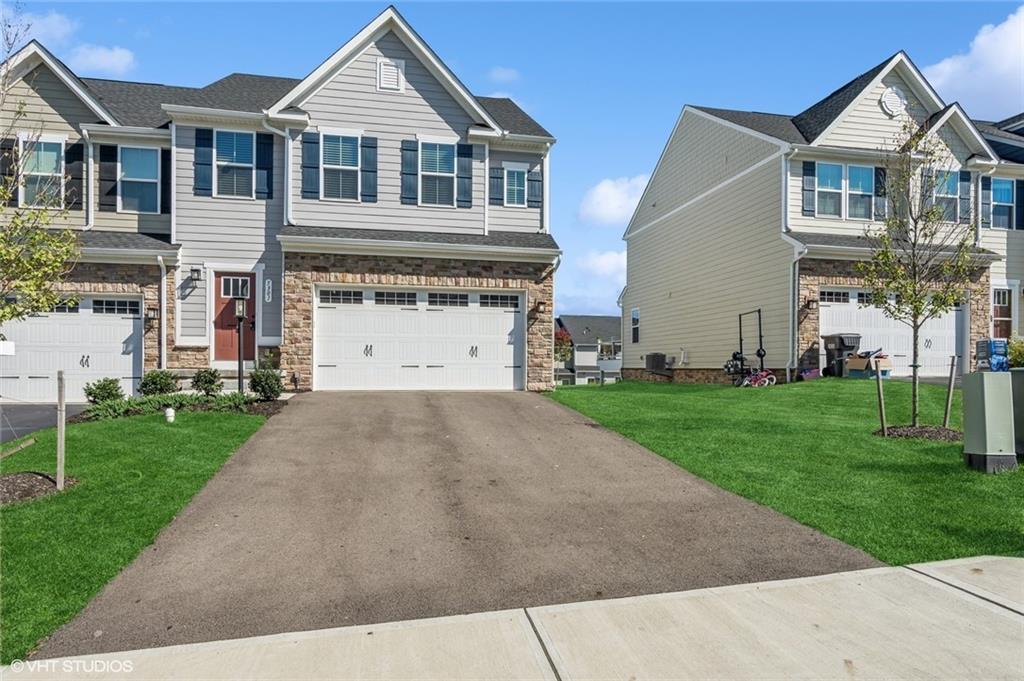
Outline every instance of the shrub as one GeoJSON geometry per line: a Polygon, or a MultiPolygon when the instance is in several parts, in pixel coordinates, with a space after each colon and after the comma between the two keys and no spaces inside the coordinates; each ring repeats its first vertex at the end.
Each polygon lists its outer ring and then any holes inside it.
{"type": "Polygon", "coordinates": [[[177,379],[172,372],[164,370],[155,370],[145,373],[139,384],[139,390],[144,396],[174,393],[179,390],[177,379]]]}
{"type": "Polygon", "coordinates": [[[1018,368],[1024,368],[1024,338],[1019,337],[1011,340],[1009,344],[1008,358],[1011,367],[1018,368]]]}
{"type": "Polygon", "coordinates": [[[124,399],[117,399],[99,403],[88,407],[84,413],[85,420],[101,420],[131,416],[160,413],[169,407],[180,410],[225,411],[243,411],[253,401],[242,394],[234,393],[211,396],[183,393],[171,393],[124,399]]]}
{"type": "Polygon", "coordinates": [[[255,369],[250,373],[249,384],[249,388],[263,401],[275,400],[280,396],[283,391],[283,384],[280,375],[276,370],[268,368],[255,369]]]}
{"type": "Polygon", "coordinates": [[[88,401],[93,404],[113,400],[120,400],[125,398],[124,393],[120,385],[120,381],[115,378],[103,378],[91,383],[87,383],[84,388],[84,393],[88,401]]]}
{"type": "Polygon", "coordinates": [[[197,370],[191,382],[192,389],[206,396],[212,396],[221,392],[223,385],[219,371],[213,368],[205,368],[197,370]]]}

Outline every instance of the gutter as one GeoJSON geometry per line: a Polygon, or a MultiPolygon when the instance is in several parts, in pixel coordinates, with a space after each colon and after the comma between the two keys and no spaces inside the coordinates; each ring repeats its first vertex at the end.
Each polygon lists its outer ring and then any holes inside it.
{"type": "Polygon", "coordinates": [[[157,262],[160,269],[159,315],[159,327],[160,331],[159,348],[159,369],[166,369],[166,339],[167,333],[166,294],[167,270],[162,254],[157,257],[157,262]]]}
{"type": "Polygon", "coordinates": [[[83,132],[91,133],[103,136],[108,136],[118,138],[128,137],[163,140],[168,140],[172,137],[169,129],[144,127],[138,126],[120,126],[112,127],[107,125],[95,124],[82,124],[80,127],[83,132]]]}

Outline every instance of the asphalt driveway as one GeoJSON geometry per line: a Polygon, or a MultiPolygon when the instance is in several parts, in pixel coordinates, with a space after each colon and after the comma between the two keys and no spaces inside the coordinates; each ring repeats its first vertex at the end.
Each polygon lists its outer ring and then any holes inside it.
{"type": "Polygon", "coordinates": [[[519,393],[317,393],[297,396],[226,464],[175,521],[73,621],[53,635],[41,648],[40,657],[103,652],[245,636],[634,595],[827,573],[879,565],[864,553],[694,477],[665,460],[540,395],[519,393]]]}
{"type": "MultiPolygon", "coordinates": [[[[48,404],[0,404],[0,443],[11,441],[41,429],[55,426],[57,418],[56,413],[56,405],[48,404]]],[[[66,404],[66,410],[68,418],[80,413],[89,405],[83,404],[66,404]]]]}

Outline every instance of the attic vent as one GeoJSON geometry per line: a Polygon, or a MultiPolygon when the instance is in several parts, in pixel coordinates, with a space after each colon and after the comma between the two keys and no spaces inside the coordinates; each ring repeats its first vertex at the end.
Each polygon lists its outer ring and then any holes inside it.
{"type": "Polygon", "coordinates": [[[906,97],[900,88],[896,86],[889,86],[882,94],[880,100],[880,104],[884,112],[891,117],[895,117],[901,114],[906,110],[907,104],[906,97]]]}
{"type": "Polygon", "coordinates": [[[384,58],[379,58],[377,64],[378,85],[378,90],[402,92],[405,86],[405,79],[404,74],[405,64],[404,60],[384,58]]]}

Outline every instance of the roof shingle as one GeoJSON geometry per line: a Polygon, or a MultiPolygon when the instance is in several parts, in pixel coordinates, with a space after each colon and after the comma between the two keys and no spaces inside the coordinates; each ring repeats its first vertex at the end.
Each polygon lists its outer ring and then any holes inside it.
{"type": "Polygon", "coordinates": [[[550,234],[540,233],[501,231],[491,231],[487,234],[467,234],[421,231],[389,230],[316,226],[284,226],[281,236],[351,239],[374,241],[408,242],[450,245],[477,245],[504,248],[519,248],[557,250],[558,245],[550,234]]]}

